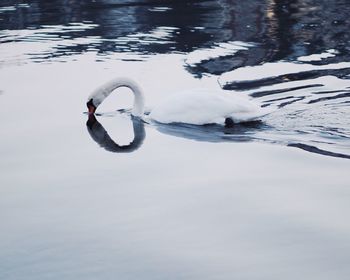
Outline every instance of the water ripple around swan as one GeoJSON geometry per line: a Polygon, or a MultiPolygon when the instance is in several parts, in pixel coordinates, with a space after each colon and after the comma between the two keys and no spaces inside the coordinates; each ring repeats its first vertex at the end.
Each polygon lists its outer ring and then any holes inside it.
{"type": "Polygon", "coordinates": [[[276,62],[234,70],[220,76],[219,81],[224,84],[224,88],[230,89],[234,91],[242,91],[250,95],[265,106],[269,106],[277,108],[274,112],[263,119],[273,128],[257,134],[262,134],[262,138],[272,141],[284,143],[289,146],[298,147],[310,151],[326,155],[350,158],[349,152],[350,148],[350,122],[348,116],[350,112],[348,105],[350,101],[350,63],[345,62],[325,64],[321,66],[306,63],[290,62],[276,62]]]}

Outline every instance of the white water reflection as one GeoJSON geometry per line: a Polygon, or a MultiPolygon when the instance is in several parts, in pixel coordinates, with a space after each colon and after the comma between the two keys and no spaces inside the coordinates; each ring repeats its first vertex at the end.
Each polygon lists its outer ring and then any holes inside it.
{"type": "Polygon", "coordinates": [[[129,46],[127,47],[132,49],[132,45],[135,44],[139,46],[136,49],[136,50],[140,48],[141,45],[160,44],[166,44],[173,43],[172,39],[173,35],[173,33],[177,31],[179,29],[176,27],[159,26],[159,27],[149,31],[148,33],[138,33],[130,34],[124,37],[120,37],[115,40],[117,43],[126,44],[129,46]]]}
{"type": "Polygon", "coordinates": [[[202,48],[194,51],[188,54],[185,60],[186,63],[192,66],[193,66],[204,61],[207,61],[214,58],[218,58],[228,56],[232,56],[241,50],[248,50],[248,48],[254,47],[254,44],[243,42],[236,41],[234,42],[224,42],[215,44],[210,48],[204,49],[202,48]]]}
{"type": "Polygon", "coordinates": [[[113,39],[113,38],[106,39],[99,36],[85,36],[84,32],[91,29],[97,28],[98,24],[86,23],[71,23],[67,25],[46,26],[44,25],[37,29],[17,30],[0,30],[0,56],[1,54],[0,63],[7,66],[32,62],[38,62],[45,63],[55,61],[66,62],[75,58],[71,57],[83,48],[88,52],[98,54],[98,46],[105,43],[117,43],[120,51],[124,50],[127,51],[134,50],[133,53],[120,54],[118,53],[108,56],[101,54],[99,60],[110,59],[119,55],[121,59],[130,59],[143,60],[144,57],[149,57],[137,51],[142,46],[154,44],[159,45],[172,43],[171,38],[178,28],[162,26],[156,28],[147,33],[135,33],[113,39]]]}
{"type": "Polygon", "coordinates": [[[266,63],[261,65],[255,66],[248,66],[244,67],[222,74],[219,79],[221,85],[223,85],[232,83],[237,84],[242,82],[257,81],[270,78],[274,78],[279,77],[290,74],[307,72],[314,71],[332,70],[349,69],[350,67],[350,62],[343,62],[331,64],[321,65],[316,65],[305,63],[301,63],[289,62],[279,61],[281,62],[270,63],[266,63]]]}
{"type": "Polygon", "coordinates": [[[163,12],[171,10],[172,8],[164,6],[162,7],[156,7],[148,9],[149,11],[154,12],[163,12]]]}
{"type": "Polygon", "coordinates": [[[319,54],[314,54],[306,56],[302,56],[297,58],[298,61],[306,62],[315,61],[320,61],[327,58],[334,57],[339,53],[339,52],[333,49],[331,49],[319,54]]]}
{"type": "Polygon", "coordinates": [[[57,56],[62,52],[65,56],[74,53],[65,51],[66,47],[72,47],[87,46],[95,43],[99,43],[101,38],[93,36],[78,36],[78,34],[90,29],[96,28],[98,25],[90,23],[71,23],[67,25],[61,25],[47,26],[43,25],[37,29],[15,30],[0,30],[0,62],[2,66],[16,65],[31,62],[47,62],[57,56]],[[72,33],[76,34],[73,39],[72,33]]]}

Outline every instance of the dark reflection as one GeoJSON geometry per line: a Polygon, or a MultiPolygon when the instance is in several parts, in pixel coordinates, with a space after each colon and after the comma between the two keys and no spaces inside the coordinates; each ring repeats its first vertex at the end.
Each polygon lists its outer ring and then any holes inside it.
{"type": "Polygon", "coordinates": [[[144,123],[141,119],[137,118],[132,118],[134,137],[133,141],[127,145],[119,145],[113,141],[104,128],[96,119],[95,115],[90,114],[87,121],[86,125],[89,133],[92,139],[100,145],[101,147],[110,152],[119,153],[130,153],[136,150],[141,147],[145,138],[145,134],[144,123]]]}
{"type": "MultiPolygon", "coordinates": [[[[201,142],[217,143],[230,142],[249,142],[253,141],[264,142],[298,148],[308,152],[327,156],[350,159],[350,155],[325,150],[303,143],[296,143],[292,140],[277,141],[269,138],[267,133],[274,128],[260,121],[254,121],[245,123],[238,124],[228,127],[217,125],[196,125],[173,123],[175,124],[163,124],[156,122],[152,122],[153,126],[160,132],[171,136],[178,137],[201,142]]],[[[108,151],[118,153],[131,153],[141,147],[146,135],[143,121],[138,118],[132,118],[134,134],[134,140],[128,145],[120,146],[112,140],[103,126],[99,123],[94,115],[90,115],[86,124],[90,135],[94,141],[98,143],[103,148],[108,151]]]]}
{"type": "Polygon", "coordinates": [[[296,147],[309,152],[327,156],[342,158],[346,159],[350,159],[350,155],[349,155],[338,153],[333,152],[321,149],[314,146],[298,143],[287,144],[291,147],[296,147]]]}
{"type": "Polygon", "coordinates": [[[220,142],[247,142],[249,141],[258,140],[257,132],[265,130],[271,128],[262,122],[258,121],[253,121],[255,122],[250,122],[238,124],[235,124],[229,127],[222,126],[213,124],[198,126],[200,125],[180,124],[166,124],[156,123],[156,129],[162,133],[182,138],[203,142],[211,142],[215,143],[220,142]]]}
{"type": "Polygon", "coordinates": [[[157,124],[157,130],[163,133],[174,136],[202,142],[211,142],[215,143],[220,142],[242,142],[259,141],[299,148],[305,151],[317,154],[334,157],[350,159],[350,155],[343,154],[325,150],[302,143],[289,143],[293,140],[279,141],[269,139],[264,133],[273,129],[274,128],[260,121],[237,124],[231,127],[224,127],[217,125],[209,125],[201,126],[182,124],[171,124],[169,125],[157,124]]]}
{"type": "MultiPolygon", "coordinates": [[[[323,0],[265,0],[261,1],[251,0],[242,1],[234,0],[188,1],[154,0],[89,0],[85,1],[71,0],[56,0],[48,1],[42,0],[22,1],[20,5],[17,1],[6,0],[0,2],[0,7],[13,7],[0,12],[1,29],[16,30],[26,29],[39,30],[46,26],[68,25],[74,23],[82,23],[95,24],[94,28],[65,30],[64,34],[61,29],[49,31],[49,35],[62,39],[91,38],[89,42],[77,42],[71,45],[64,44],[57,46],[54,52],[48,53],[41,59],[59,56],[64,56],[87,51],[94,49],[102,56],[114,52],[136,52],[146,54],[177,52],[190,52],[195,49],[211,47],[219,42],[238,41],[257,43],[253,51],[241,50],[238,55],[228,55],[203,61],[195,65],[190,65],[186,68],[195,75],[200,76],[204,73],[220,74],[239,67],[281,60],[293,60],[297,57],[321,52],[328,49],[334,49],[339,52],[337,56],[326,60],[336,62],[349,60],[349,28],[350,0],[329,1],[323,0]]],[[[8,42],[22,40],[43,41],[45,37],[45,31],[31,38],[1,36],[0,42],[8,42]]],[[[314,63],[326,63],[319,61],[314,63]]]]}
{"type": "MultiPolygon", "coordinates": [[[[259,88],[285,82],[297,81],[315,79],[324,76],[330,75],[341,78],[347,78],[348,75],[350,75],[350,67],[346,69],[336,70],[325,70],[309,71],[301,72],[293,74],[285,74],[277,77],[273,76],[271,77],[258,80],[250,80],[239,82],[233,81],[224,86],[223,88],[229,90],[242,90],[259,89],[259,88]]],[[[319,85],[307,85],[307,87],[313,87],[319,85]]]]}

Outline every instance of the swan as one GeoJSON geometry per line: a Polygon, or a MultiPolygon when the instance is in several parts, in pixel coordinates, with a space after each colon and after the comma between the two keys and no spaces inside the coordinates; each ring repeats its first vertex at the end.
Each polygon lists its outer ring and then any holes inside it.
{"type": "MultiPolygon", "coordinates": [[[[236,123],[254,121],[271,112],[248,99],[230,94],[222,90],[197,89],[185,92],[181,92],[170,96],[153,108],[149,115],[151,119],[157,122],[165,124],[174,123],[181,123],[197,125],[213,124],[228,125],[232,125],[236,123]]],[[[89,114],[94,114],[98,106],[116,89],[120,87],[126,87],[130,88],[134,95],[134,101],[131,113],[133,116],[142,118],[144,114],[145,100],[144,95],[139,85],[134,81],[128,78],[121,77],[112,80],[94,90],[89,96],[87,104],[89,114]]]]}

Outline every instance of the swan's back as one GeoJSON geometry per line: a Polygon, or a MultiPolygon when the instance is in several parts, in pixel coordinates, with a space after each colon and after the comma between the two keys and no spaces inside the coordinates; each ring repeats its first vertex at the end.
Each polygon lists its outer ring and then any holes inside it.
{"type": "Polygon", "coordinates": [[[213,123],[220,124],[224,124],[226,118],[230,118],[235,122],[243,122],[256,120],[264,114],[262,108],[256,104],[244,98],[220,91],[211,91],[204,89],[199,90],[194,90],[190,92],[184,92],[173,95],[168,98],[153,109],[150,115],[151,118],[162,123],[186,123],[200,125],[213,123]]]}

